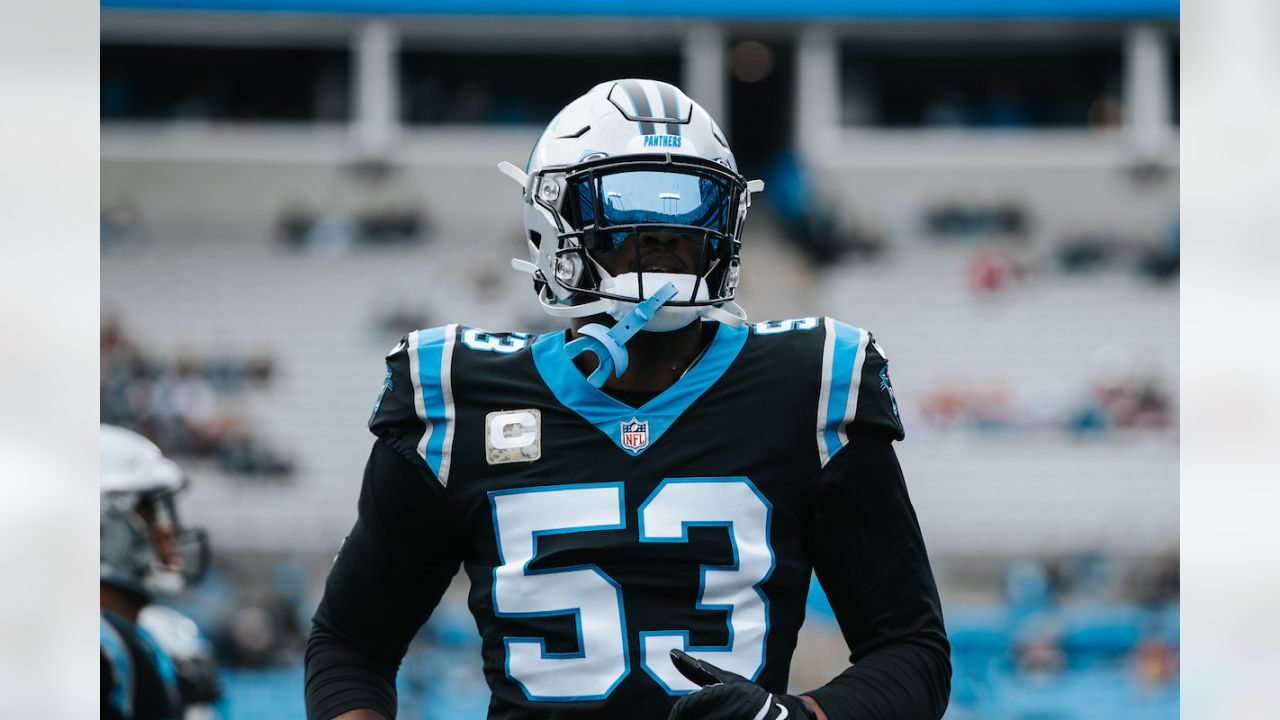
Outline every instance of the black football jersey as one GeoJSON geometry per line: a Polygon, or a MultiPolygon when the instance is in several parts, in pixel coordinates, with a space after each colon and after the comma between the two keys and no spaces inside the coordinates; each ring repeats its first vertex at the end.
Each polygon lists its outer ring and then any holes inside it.
{"type": "Polygon", "coordinates": [[[436,478],[458,524],[464,568],[471,581],[469,604],[482,637],[484,671],[493,695],[490,718],[664,718],[676,696],[698,689],[673,668],[668,652],[675,647],[784,693],[814,564],[805,539],[823,469],[846,445],[851,428],[903,437],[884,354],[868,332],[828,318],[811,317],[733,327],[718,324],[704,354],[672,387],[635,408],[591,385],[565,354],[565,332],[534,336],[454,325],[411,332],[390,354],[384,389],[369,423],[373,431],[436,478]]]}
{"type": "Polygon", "coordinates": [[[155,640],[141,627],[112,612],[101,610],[100,614],[101,718],[115,720],[178,720],[183,712],[176,672],[172,661],[155,640]]]}

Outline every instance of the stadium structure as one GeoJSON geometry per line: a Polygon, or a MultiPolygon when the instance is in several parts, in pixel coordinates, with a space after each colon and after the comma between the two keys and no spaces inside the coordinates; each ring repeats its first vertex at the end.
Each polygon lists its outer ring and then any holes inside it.
{"type": "MultiPolygon", "coordinates": [[[[550,6],[499,0],[104,0],[101,16],[103,411],[109,420],[138,427],[181,427],[167,439],[193,473],[191,520],[212,529],[224,583],[188,602],[213,635],[253,624],[226,608],[290,601],[296,628],[275,628],[262,657],[233,672],[226,717],[302,717],[292,657],[334,549],[351,522],[370,438],[364,425],[385,373],[381,355],[412,328],[455,321],[496,330],[551,328],[508,259],[524,255],[518,196],[495,164],[523,161],[551,114],[594,83],[624,76],[673,81],[720,119],[746,173],[768,185],[747,226],[740,300],[756,320],[828,314],[872,330],[889,353],[908,437],[898,450],[938,573],[957,654],[951,717],[1168,717],[1177,711],[1178,391],[1178,5],[1176,0],[801,0],[788,3],[573,0],[550,6]]],[[[437,652],[410,656],[405,675],[425,681],[403,696],[407,718],[476,712],[465,697],[445,697],[442,653],[457,652],[479,668],[463,611],[450,604],[423,634],[437,652]]],[[[796,670],[797,687],[817,681],[845,653],[817,599],[796,670]]]]}

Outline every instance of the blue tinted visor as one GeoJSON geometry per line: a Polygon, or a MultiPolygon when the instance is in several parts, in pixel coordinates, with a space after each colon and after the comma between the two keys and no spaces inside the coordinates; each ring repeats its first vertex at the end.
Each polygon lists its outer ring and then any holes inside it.
{"type": "Polygon", "coordinates": [[[644,225],[661,225],[703,229],[722,234],[730,232],[730,214],[734,196],[728,179],[691,172],[644,170],[632,170],[601,174],[591,174],[571,179],[569,189],[570,201],[566,204],[567,218],[579,229],[594,227],[599,230],[619,226],[644,225]]]}

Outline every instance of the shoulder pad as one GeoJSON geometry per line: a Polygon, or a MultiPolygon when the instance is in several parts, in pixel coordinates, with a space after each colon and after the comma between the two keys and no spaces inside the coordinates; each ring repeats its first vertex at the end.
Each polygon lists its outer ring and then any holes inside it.
{"type": "Polygon", "coordinates": [[[423,465],[443,485],[447,484],[450,453],[454,431],[454,406],[452,392],[451,371],[454,347],[459,334],[457,324],[414,331],[401,340],[386,357],[387,371],[383,386],[369,421],[370,430],[416,464],[423,465]]]}
{"type": "Polygon", "coordinates": [[[826,317],[823,321],[825,328],[821,385],[818,407],[818,446],[821,465],[825,464],[848,443],[848,432],[867,431],[883,434],[896,440],[903,439],[904,433],[892,384],[889,378],[885,353],[870,332],[826,317]]]}

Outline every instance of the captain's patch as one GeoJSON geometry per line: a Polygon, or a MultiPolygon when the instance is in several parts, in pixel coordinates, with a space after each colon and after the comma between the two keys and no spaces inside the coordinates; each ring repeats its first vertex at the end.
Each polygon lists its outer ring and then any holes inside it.
{"type": "Polygon", "coordinates": [[[536,409],[491,412],[486,417],[486,460],[489,465],[519,462],[531,462],[539,459],[541,455],[541,430],[540,411],[536,409]]]}

